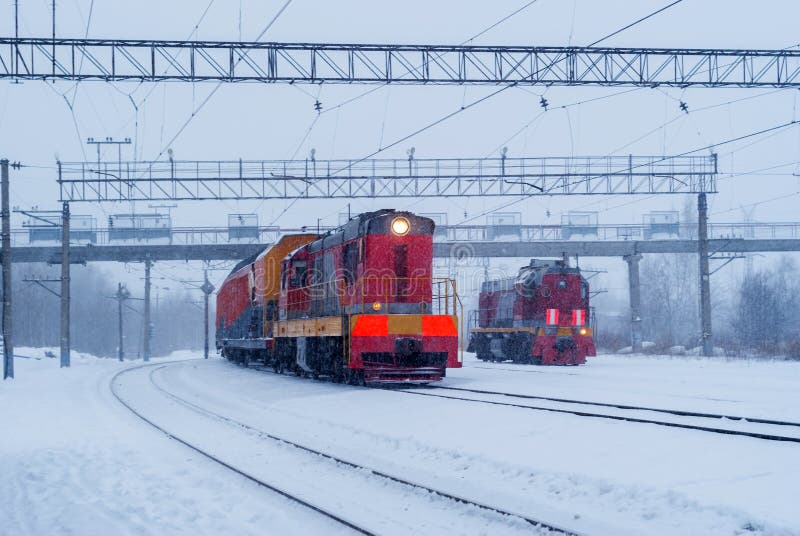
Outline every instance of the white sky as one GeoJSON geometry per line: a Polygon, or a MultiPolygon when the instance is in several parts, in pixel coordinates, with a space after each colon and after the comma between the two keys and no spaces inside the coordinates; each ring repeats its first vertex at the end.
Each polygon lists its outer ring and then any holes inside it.
{"type": "MultiPolygon", "coordinates": [[[[620,88],[531,87],[509,90],[380,155],[401,158],[412,144],[418,157],[497,156],[503,144],[509,147],[509,156],[675,154],[797,119],[797,90],[695,89],[644,89],[563,109],[559,106],[620,92],[620,88]],[[540,112],[539,95],[544,92],[552,108],[525,129],[540,112]],[[688,103],[689,115],[678,110],[680,99],[688,103]]],[[[171,145],[176,159],[256,159],[305,158],[314,147],[318,158],[360,158],[430,122],[496,89],[490,86],[388,86],[335,111],[321,114],[306,140],[302,140],[316,116],[312,103],[319,98],[326,110],[368,89],[364,86],[224,85],[171,145]]],[[[216,83],[83,83],[0,83],[0,154],[26,164],[52,166],[57,156],[63,161],[94,159],[94,149],[85,145],[86,137],[134,137],[139,158],[150,159],[158,155],[216,83]],[[74,120],[62,94],[74,99],[74,120]],[[140,105],[136,116],[128,94],[140,105]]],[[[462,43],[528,1],[405,1],[399,2],[294,0],[262,40],[292,42],[462,43]]],[[[751,48],[785,48],[799,44],[797,24],[800,6],[795,0],[685,0],[680,4],[606,41],[607,46],[751,48]]],[[[712,222],[743,220],[742,206],[800,192],[800,125],[720,148],[720,193],[710,199],[712,222]],[[775,167],[767,172],[734,177],[728,175],[775,167]]],[[[473,44],[560,45],[590,43],[667,4],[668,0],[541,0],[478,38],[473,44]]],[[[147,39],[187,39],[192,33],[209,0],[158,2],[153,1],[61,0],[56,4],[59,37],[84,37],[91,8],[88,37],[147,39]]],[[[337,223],[338,213],[347,210],[345,200],[299,201],[286,211],[287,201],[183,203],[173,213],[175,226],[224,226],[232,212],[259,212],[260,223],[293,226],[337,223]]],[[[682,197],[553,197],[527,199],[506,210],[523,212],[523,223],[557,223],[568,210],[598,210],[600,223],[637,223],[648,210],[682,209],[682,197]]],[[[248,40],[255,39],[285,1],[216,0],[192,37],[211,40],[238,40],[248,40]]],[[[509,202],[503,198],[352,200],[352,212],[384,207],[409,208],[419,212],[448,212],[451,224],[509,202]]],[[[29,169],[12,174],[12,205],[57,210],[57,186],[51,170],[29,169]]],[[[50,36],[50,0],[21,0],[21,36],[50,36]]],[[[795,221],[798,195],[756,205],[754,216],[758,221],[795,221]]],[[[73,205],[73,213],[97,215],[103,227],[106,214],[148,210],[146,204],[73,205]]],[[[0,33],[13,36],[13,2],[3,6],[0,33]]]]}

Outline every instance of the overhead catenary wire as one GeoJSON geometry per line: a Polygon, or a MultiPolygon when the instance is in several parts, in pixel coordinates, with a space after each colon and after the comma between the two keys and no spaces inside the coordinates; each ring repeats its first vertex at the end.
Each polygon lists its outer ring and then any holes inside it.
{"type": "MultiPolygon", "coordinates": [[[[508,14],[486,28],[473,35],[459,44],[459,46],[465,45],[490,31],[538,2],[540,0],[530,0],[519,8],[508,14]]],[[[357,95],[327,109],[322,111],[323,114],[339,109],[365,97],[390,85],[390,83],[386,82],[365,91],[357,95]]],[[[413,69],[407,67],[405,74],[410,73],[413,69]]],[[[420,68],[417,65],[414,69],[420,68]]]]}
{"type": "MultiPolygon", "coordinates": [[[[171,145],[176,141],[189,125],[192,121],[223,85],[225,81],[220,81],[204,99],[198,107],[194,108],[190,115],[183,124],[167,143],[162,146],[157,155],[153,160],[158,160],[171,145]]],[[[275,23],[294,0],[287,0],[259,34],[254,41],[258,42],[275,23]]],[[[238,65],[242,61],[248,56],[249,52],[245,51],[236,61],[234,65],[238,65]]]]}
{"type": "MultiPolygon", "coordinates": [[[[655,160],[656,162],[704,151],[753,137],[783,129],[800,123],[800,120],[793,120],[781,124],[757,131],[693,149],[682,153],[655,160]]],[[[463,224],[474,220],[497,210],[503,209],[521,202],[531,197],[539,195],[547,195],[548,192],[529,194],[492,209],[483,212],[475,216],[467,218],[457,224],[463,224]]],[[[578,184],[601,176],[597,176],[573,181],[570,185],[578,184]]],[[[634,166],[624,171],[628,171],[640,166],[634,166]]],[[[636,199],[630,203],[637,202],[636,199]]]]}
{"type": "Polygon", "coordinates": [[[616,35],[617,35],[646,20],[665,11],[670,8],[682,2],[682,0],[676,0],[671,3],[645,16],[640,18],[633,22],[601,38],[587,45],[588,47],[592,47],[616,35]]]}

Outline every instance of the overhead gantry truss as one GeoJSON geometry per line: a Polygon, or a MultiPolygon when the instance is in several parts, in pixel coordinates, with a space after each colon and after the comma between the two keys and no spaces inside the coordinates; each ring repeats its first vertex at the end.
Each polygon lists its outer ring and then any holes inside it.
{"type": "Polygon", "coordinates": [[[642,156],[446,159],[287,160],[283,161],[184,161],[73,163],[59,163],[60,200],[68,202],[92,201],[273,199],[510,196],[714,193],[716,189],[717,155],[668,157],[642,156]]]}
{"type": "Polygon", "coordinates": [[[800,50],[677,49],[653,48],[486,46],[278,43],[26,38],[0,38],[0,78],[39,80],[160,81],[164,80],[233,82],[455,84],[599,85],[610,86],[800,87],[800,50]]]}

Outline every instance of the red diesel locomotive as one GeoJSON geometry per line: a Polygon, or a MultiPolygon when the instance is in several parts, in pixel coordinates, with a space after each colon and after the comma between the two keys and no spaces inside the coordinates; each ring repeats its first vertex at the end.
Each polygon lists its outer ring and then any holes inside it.
{"type": "Polygon", "coordinates": [[[263,361],[277,372],[292,371],[299,375],[325,376],[337,381],[357,384],[396,382],[426,383],[441,380],[448,368],[459,367],[457,299],[454,280],[432,277],[432,265],[434,221],[406,212],[380,210],[357,216],[341,227],[324,235],[289,235],[259,254],[238,264],[221,286],[217,299],[217,347],[223,356],[236,362],[263,361]]]}
{"type": "Polygon", "coordinates": [[[473,311],[470,320],[470,338],[468,350],[475,352],[478,358],[485,361],[498,361],[511,360],[515,362],[553,365],[584,364],[587,356],[596,355],[590,323],[589,284],[581,275],[579,268],[570,268],[565,259],[545,262],[532,260],[529,265],[520,269],[516,278],[483,282],[479,298],[479,311],[473,311]]]}

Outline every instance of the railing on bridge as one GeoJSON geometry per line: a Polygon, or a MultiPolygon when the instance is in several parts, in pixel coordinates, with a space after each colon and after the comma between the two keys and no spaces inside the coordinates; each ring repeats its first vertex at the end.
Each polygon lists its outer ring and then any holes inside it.
{"type": "MultiPolygon", "coordinates": [[[[258,227],[257,234],[237,237],[229,233],[229,227],[176,227],[171,229],[171,233],[157,238],[142,238],[116,239],[107,229],[97,229],[90,235],[73,236],[72,241],[78,245],[88,243],[97,245],[156,244],[191,245],[216,244],[263,244],[274,243],[283,234],[310,232],[309,228],[283,228],[275,226],[258,227]]],[[[695,239],[697,231],[695,223],[674,224],[657,232],[649,224],[609,225],[596,225],[596,234],[589,237],[574,234],[574,230],[570,226],[554,225],[520,225],[518,233],[505,233],[501,241],[514,242],[557,241],[561,240],[634,241],[681,239],[695,239]]],[[[709,224],[709,237],[716,239],[734,238],[739,239],[800,239],[800,222],[778,223],[719,223],[709,224]]],[[[497,232],[496,225],[453,225],[440,227],[442,232],[434,237],[440,242],[491,242],[497,232]]],[[[52,233],[53,240],[41,240],[27,228],[12,230],[12,246],[50,246],[60,243],[60,227],[56,227],[57,231],[52,233]]],[[[320,231],[324,232],[332,228],[321,226],[320,231]]]]}

